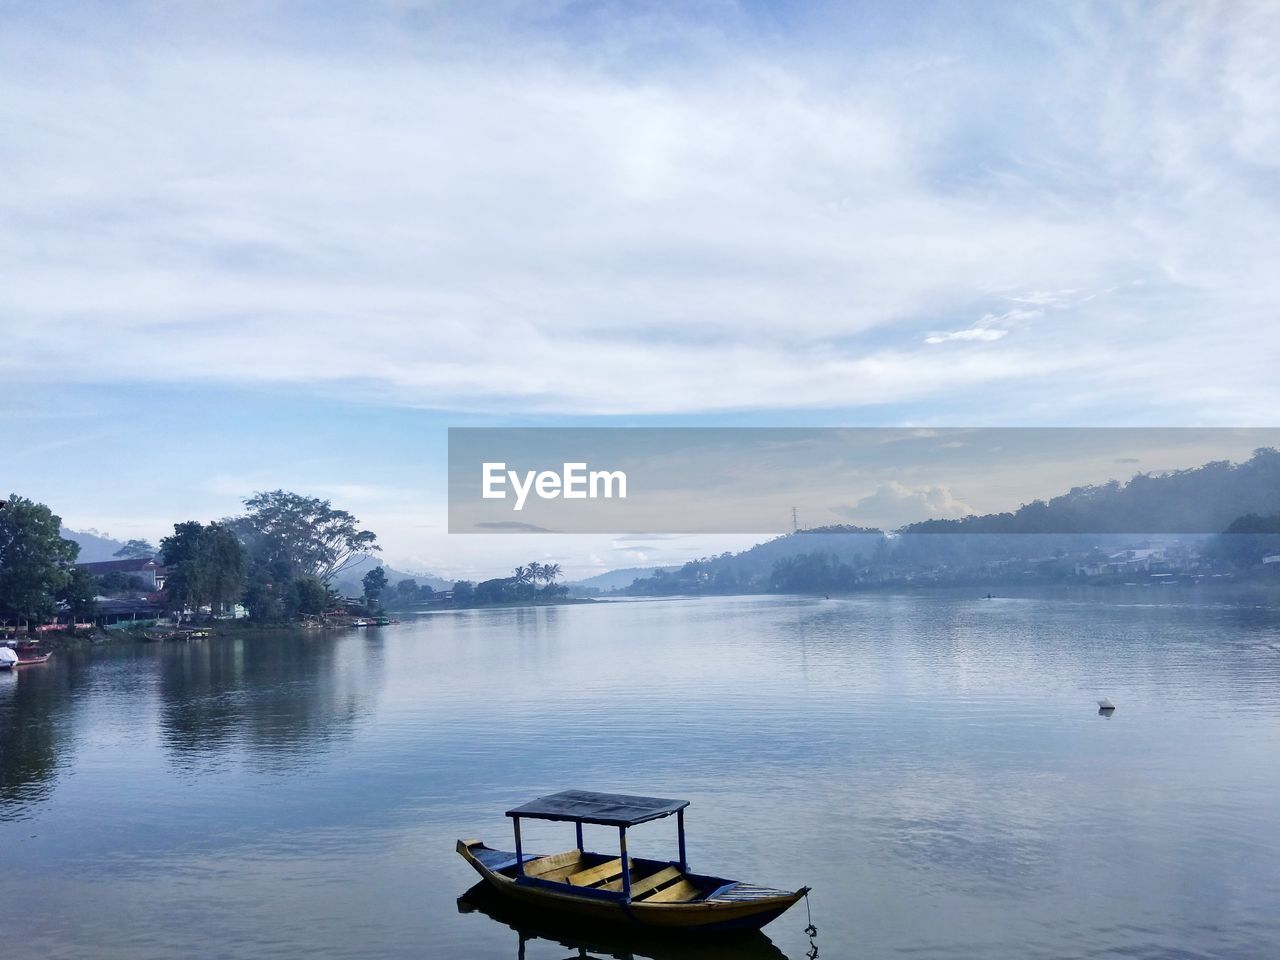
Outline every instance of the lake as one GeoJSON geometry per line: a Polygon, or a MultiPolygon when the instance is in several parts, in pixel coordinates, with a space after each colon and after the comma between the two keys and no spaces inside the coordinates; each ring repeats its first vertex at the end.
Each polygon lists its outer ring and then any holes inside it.
{"type": "MultiPolygon", "coordinates": [[[[569,787],[686,798],[691,867],[781,887],[808,885],[823,958],[1256,958],[1280,953],[1280,610],[1174,598],[1153,591],[985,600],[949,593],[843,598],[716,598],[446,612],[375,630],[94,648],[0,677],[0,948],[6,958],[453,958],[559,960],[585,946],[591,956],[803,958],[810,947],[802,904],[736,951],[704,951],[572,937],[505,923],[457,903],[477,878],[453,850],[459,836],[509,847],[509,806],[569,787]],[[1097,712],[1101,695],[1119,707],[1110,718],[1097,712]]],[[[633,829],[632,853],[674,857],[673,820],[633,829]]],[[[571,826],[527,823],[525,849],[549,853],[573,846],[571,826]]],[[[616,832],[587,828],[588,846],[613,850],[616,832]]]]}

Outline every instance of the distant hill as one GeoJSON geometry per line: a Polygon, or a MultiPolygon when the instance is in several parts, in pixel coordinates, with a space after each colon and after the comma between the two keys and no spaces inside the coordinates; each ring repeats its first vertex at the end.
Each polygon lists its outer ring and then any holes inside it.
{"type": "Polygon", "coordinates": [[[692,561],[679,568],[668,568],[636,583],[615,588],[632,594],[653,595],[709,591],[723,593],[755,590],[768,581],[778,561],[814,552],[821,552],[843,563],[860,566],[870,563],[884,547],[886,536],[879,530],[849,526],[840,526],[795,532],[766,541],[737,554],[728,553],[692,561]]]}
{"type": "Polygon", "coordinates": [[[960,533],[975,534],[1131,534],[1206,534],[1224,532],[1241,514],[1267,515],[1280,512],[1280,452],[1272,448],[1260,448],[1245,462],[1214,461],[1195,468],[1160,474],[1137,474],[1125,483],[1114,480],[1105,484],[1076,487],[1058,497],[1030,502],[1011,512],[973,516],[951,520],[928,520],[908,525],[899,532],[906,534],[960,533]]]}
{"type": "Polygon", "coordinates": [[[599,574],[580,580],[569,582],[565,584],[571,589],[581,588],[607,591],[628,586],[636,579],[651,576],[660,571],[672,571],[677,567],[633,567],[614,570],[599,574]]]}
{"type": "Polygon", "coordinates": [[[1128,480],[1073,488],[1065,494],[1028,503],[1011,512],[914,523],[889,534],[857,528],[833,527],[794,533],[762,543],[743,552],[695,560],[672,572],[663,572],[619,589],[633,595],[751,592],[770,589],[827,589],[827,585],[919,580],[1004,575],[1086,575],[1076,570],[1101,569],[1118,553],[1141,546],[1145,554],[1160,553],[1165,564],[1184,570],[1195,566],[1190,558],[1204,552],[1215,534],[1240,527],[1246,515],[1257,515],[1255,526],[1280,513],[1280,451],[1260,447],[1246,462],[1215,461],[1196,468],[1160,474],[1138,474],[1128,480]]]}
{"type": "Polygon", "coordinates": [[[440,591],[452,589],[453,583],[431,574],[399,571],[386,565],[379,557],[366,555],[336,577],[333,585],[334,589],[347,596],[359,596],[363,591],[362,579],[367,572],[379,566],[384,568],[389,586],[393,587],[402,580],[413,579],[420,585],[429,585],[433,590],[440,591]]]}
{"type": "Polygon", "coordinates": [[[123,547],[124,543],[96,530],[78,531],[63,527],[60,534],[63,538],[76,542],[80,547],[80,552],[77,558],[77,562],[85,563],[105,561],[115,559],[114,553],[123,547]]]}

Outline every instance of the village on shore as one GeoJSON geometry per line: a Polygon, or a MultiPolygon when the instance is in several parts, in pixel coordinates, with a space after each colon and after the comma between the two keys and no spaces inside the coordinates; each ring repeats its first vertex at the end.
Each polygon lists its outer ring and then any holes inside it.
{"type": "Polygon", "coordinates": [[[1242,463],[1210,462],[1198,468],[1085,487],[1005,513],[916,522],[891,531],[848,525],[798,529],[740,552],[693,560],[676,567],[618,571],[566,586],[559,564],[531,561],[507,575],[478,582],[394,575],[372,559],[380,550],[376,535],[329,501],[277,489],[244,499],[244,513],[209,523],[182,521],[156,546],[140,539],[121,544],[111,559],[81,562],[79,544],[64,536],[60,520],[48,506],[18,495],[0,501],[0,637],[175,637],[233,626],[373,627],[402,615],[500,605],[583,603],[599,597],[658,597],[776,593],[822,595],[938,587],[971,590],[979,595],[1032,588],[1123,587],[1246,588],[1274,603],[1280,579],[1280,451],[1262,447],[1242,463]]]}
{"type": "Polygon", "coordinates": [[[108,561],[78,562],[79,544],[63,536],[60,520],[48,506],[14,494],[0,503],[0,638],[185,639],[233,626],[367,627],[393,622],[396,614],[508,604],[570,603],[558,564],[533,562],[516,567],[512,575],[479,582],[460,580],[443,589],[407,577],[391,583],[383,566],[371,566],[357,582],[355,596],[343,574],[365,566],[380,549],[375,533],[360,528],[355,517],[324,500],[278,490],[248,497],[245,514],[205,524],[198,521],[179,522],[157,547],[144,540],[129,540],[108,561]]]}

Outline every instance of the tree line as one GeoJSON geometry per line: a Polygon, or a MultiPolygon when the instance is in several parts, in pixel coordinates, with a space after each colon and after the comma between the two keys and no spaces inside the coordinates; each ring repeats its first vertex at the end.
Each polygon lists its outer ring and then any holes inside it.
{"type": "MultiPolygon", "coordinates": [[[[157,560],[166,567],[165,599],[173,611],[208,607],[217,612],[241,602],[255,620],[270,623],[323,612],[342,600],[330,586],[335,576],[366,555],[380,550],[375,533],[360,528],[357,518],[326,500],[275,489],[244,500],[244,514],[208,523],[189,521],[175,524],[173,534],[161,540],[157,560]]],[[[131,577],[109,573],[105,583],[75,565],[80,547],[60,534],[61,521],[47,506],[14,494],[0,508],[0,619],[26,622],[33,627],[63,608],[77,617],[92,616],[97,591],[129,588],[131,577]]],[[[116,555],[125,558],[142,558],[158,554],[145,540],[130,540],[116,555]]]]}
{"type": "MultiPolygon", "coordinates": [[[[381,551],[375,533],[362,528],[352,513],[334,507],[330,501],[275,489],[245,499],[243,514],[207,523],[192,520],[178,523],[157,547],[142,539],[129,540],[114,555],[122,559],[154,559],[166,569],[163,601],[172,613],[207,608],[217,615],[241,603],[253,620],[262,623],[286,622],[343,608],[348,601],[333,588],[335,578],[366,556],[381,551]]],[[[91,620],[96,612],[96,595],[141,591],[147,584],[136,574],[114,571],[97,578],[76,564],[80,546],[61,536],[61,520],[46,506],[14,494],[0,506],[0,621],[26,622],[31,629],[60,612],[72,614],[76,621],[91,620]]],[[[391,586],[381,565],[367,572],[361,581],[366,608],[405,609],[433,601],[466,606],[564,597],[566,588],[556,583],[561,574],[560,564],[533,562],[517,567],[512,576],[481,582],[459,581],[446,600],[429,586],[406,578],[391,586]]]]}

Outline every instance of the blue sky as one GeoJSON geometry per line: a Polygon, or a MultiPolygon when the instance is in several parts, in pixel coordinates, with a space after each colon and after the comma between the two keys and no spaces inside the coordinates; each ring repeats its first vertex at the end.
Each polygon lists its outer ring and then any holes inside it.
{"type": "Polygon", "coordinates": [[[223,516],[253,490],[284,485],[329,496],[368,519],[397,565],[477,576],[540,552],[576,569],[674,560],[724,544],[674,540],[668,555],[635,556],[621,542],[445,537],[444,430],[471,424],[1018,425],[1271,425],[1278,402],[1275,246],[1280,230],[1280,8],[1273,4],[742,4],[400,3],[0,4],[0,152],[0,421],[5,487],[47,501],[72,524],[155,538],[174,520],[223,516]]]}

